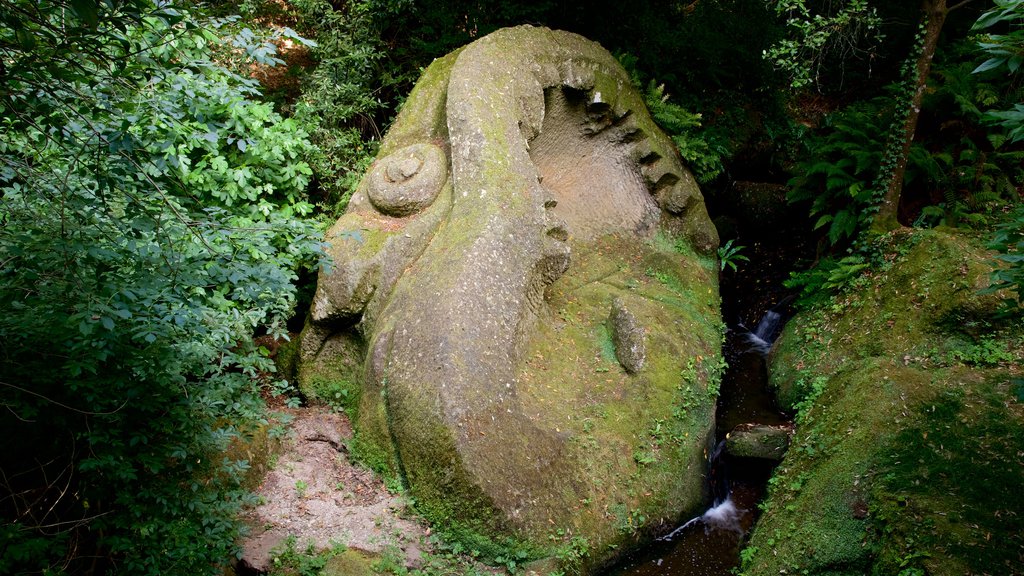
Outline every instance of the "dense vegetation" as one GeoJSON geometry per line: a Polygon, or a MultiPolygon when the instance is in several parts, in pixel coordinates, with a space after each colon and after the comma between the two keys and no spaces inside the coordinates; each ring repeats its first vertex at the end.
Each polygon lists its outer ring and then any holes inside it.
{"type": "Polygon", "coordinates": [[[423,68],[434,58],[502,26],[529,23],[578,31],[611,49],[647,91],[649,106],[701,180],[712,209],[726,216],[737,179],[784,183],[799,221],[792,225],[818,242],[817,255],[790,282],[808,304],[823,301],[879,267],[876,234],[894,226],[959,228],[989,243],[992,287],[1004,317],[1018,318],[1024,303],[1024,72],[1024,0],[892,4],[865,0],[701,0],[664,3],[411,0],[252,0],[208,6],[147,0],[0,0],[0,434],[8,440],[0,460],[0,573],[218,574],[235,552],[239,509],[250,499],[242,484],[248,464],[229,449],[270,418],[263,399],[286,388],[255,337],[283,338],[321,258],[317,239],[322,222],[337,214],[375,152],[375,144],[423,68]]]}
{"type": "Polygon", "coordinates": [[[121,4],[4,2],[1,42],[4,71],[0,149],[0,303],[0,397],[3,403],[3,539],[0,572],[190,574],[209,572],[230,558],[238,531],[237,512],[249,497],[239,484],[248,462],[225,457],[225,449],[250,424],[264,419],[259,376],[272,368],[251,339],[256,330],[279,335],[293,310],[297,272],[318,262],[317,226],[303,217],[312,207],[304,200],[311,170],[302,158],[312,148],[303,129],[261,101],[256,82],[236,72],[250,60],[273,64],[273,49],[232,20],[213,20],[187,10],[139,0],[121,4]]]}

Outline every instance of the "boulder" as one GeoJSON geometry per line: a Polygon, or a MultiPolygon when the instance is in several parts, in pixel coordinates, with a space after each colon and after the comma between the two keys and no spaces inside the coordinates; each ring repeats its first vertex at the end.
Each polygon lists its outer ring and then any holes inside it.
{"type": "Polygon", "coordinates": [[[714,427],[714,394],[721,335],[715,251],[719,241],[699,189],[668,138],[656,128],[628,75],[607,51],[578,35],[526,26],[500,30],[434,62],[424,73],[380,147],[379,157],[326,238],[333,265],[321,275],[299,348],[299,383],[357,382],[360,394],[354,452],[401,480],[428,521],[481,552],[532,558],[554,557],[585,571],[636,545],[639,536],[700,510],[707,500],[706,458],[714,427]]]}
{"type": "Polygon", "coordinates": [[[725,449],[730,456],[781,461],[789,445],[794,429],[792,425],[772,425],[749,423],[737,425],[727,436],[725,449]]]}

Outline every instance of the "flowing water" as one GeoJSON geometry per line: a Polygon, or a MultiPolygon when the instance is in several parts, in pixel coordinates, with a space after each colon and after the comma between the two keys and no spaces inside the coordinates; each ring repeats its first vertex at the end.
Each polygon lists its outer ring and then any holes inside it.
{"type": "Polygon", "coordinates": [[[717,413],[717,445],[711,457],[710,473],[711,491],[714,498],[709,508],[702,514],[685,522],[619,567],[609,572],[607,576],[727,576],[739,563],[739,552],[745,536],[753,525],[758,513],[757,505],[763,497],[774,463],[761,460],[735,458],[723,453],[725,435],[738,424],[753,422],[772,425],[786,423],[785,417],[776,410],[767,386],[766,356],[772,344],[783,328],[785,301],[764,314],[753,331],[747,330],[741,323],[729,332],[725,346],[729,367],[723,377],[717,413]]]}

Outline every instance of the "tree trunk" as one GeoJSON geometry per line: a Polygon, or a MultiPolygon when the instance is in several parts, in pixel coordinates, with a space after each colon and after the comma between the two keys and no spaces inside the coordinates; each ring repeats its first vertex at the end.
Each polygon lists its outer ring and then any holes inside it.
{"type": "Polygon", "coordinates": [[[935,54],[941,32],[948,13],[947,0],[923,0],[923,8],[926,28],[923,45],[917,59],[915,71],[915,84],[914,91],[901,134],[902,145],[892,170],[880,208],[872,223],[872,229],[876,232],[885,232],[900,227],[897,216],[909,153],[914,139],[922,102],[933,58],[935,54]]]}

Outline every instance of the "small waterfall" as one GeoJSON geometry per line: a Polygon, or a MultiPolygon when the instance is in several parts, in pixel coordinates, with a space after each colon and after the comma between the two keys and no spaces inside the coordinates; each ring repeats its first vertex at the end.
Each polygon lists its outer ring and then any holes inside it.
{"type": "Polygon", "coordinates": [[[736,532],[742,535],[744,530],[740,521],[746,512],[737,508],[731,497],[727,498],[711,507],[700,516],[694,517],[671,532],[656,540],[664,542],[671,542],[678,536],[691,527],[699,523],[703,525],[705,533],[715,530],[726,530],[736,532]]]}
{"type": "Polygon", "coordinates": [[[745,512],[737,508],[731,497],[729,482],[722,458],[726,442],[722,440],[716,446],[712,453],[710,460],[710,480],[713,498],[713,505],[701,515],[689,520],[668,534],[659,538],[658,541],[669,542],[696,524],[703,524],[705,534],[712,530],[730,530],[742,534],[743,530],[740,521],[745,512]]]}
{"type": "Polygon", "coordinates": [[[787,297],[767,311],[760,320],[754,330],[747,332],[747,340],[751,345],[750,350],[757,352],[766,357],[773,343],[780,335],[786,319],[783,313],[793,298],[787,297]]]}
{"type": "Polygon", "coordinates": [[[722,576],[734,573],[740,563],[740,550],[745,535],[756,519],[758,501],[762,499],[774,462],[737,459],[725,453],[726,435],[738,424],[751,422],[777,424],[785,422],[785,416],[776,411],[767,384],[766,356],[791,313],[788,306],[792,298],[786,298],[767,311],[753,330],[739,324],[728,335],[726,343],[729,366],[723,378],[717,412],[718,427],[715,432],[719,441],[709,455],[708,482],[712,501],[705,511],[681,524],[606,576],[722,576]]]}
{"type": "Polygon", "coordinates": [[[773,310],[768,310],[759,322],[755,330],[747,333],[747,340],[751,345],[751,349],[758,352],[763,355],[767,355],[770,350],[771,346],[781,329],[783,322],[783,318],[781,314],[773,310]]]}
{"type": "Polygon", "coordinates": [[[719,529],[735,531],[742,535],[743,529],[740,520],[746,512],[738,509],[734,503],[731,497],[727,497],[724,501],[705,512],[701,519],[706,526],[713,527],[719,529]]]}

